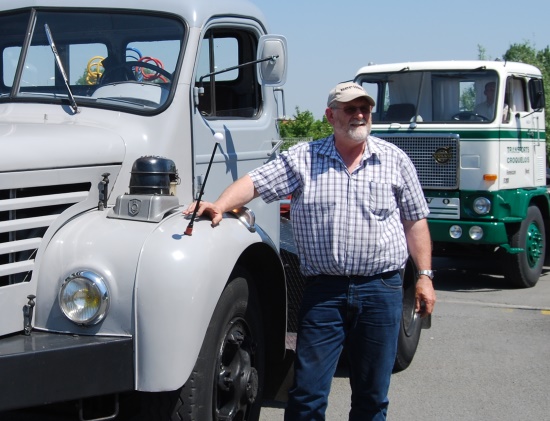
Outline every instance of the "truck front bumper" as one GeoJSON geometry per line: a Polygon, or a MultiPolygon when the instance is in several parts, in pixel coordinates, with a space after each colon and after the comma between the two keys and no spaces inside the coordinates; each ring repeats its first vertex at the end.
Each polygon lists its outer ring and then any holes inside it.
{"type": "Polygon", "coordinates": [[[472,244],[484,244],[499,245],[508,244],[508,237],[505,224],[501,222],[469,221],[456,220],[428,219],[432,241],[437,242],[472,244]],[[473,227],[480,227],[483,231],[483,236],[477,240],[470,237],[470,230],[473,227]],[[459,238],[452,238],[451,231],[456,232],[456,226],[460,227],[462,234],[459,238]]]}
{"type": "Polygon", "coordinates": [[[131,337],[115,337],[77,336],[33,331],[30,336],[18,335],[0,338],[0,411],[46,404],[132,390],[134,386],[133,355],[133,343],[131,337]]]}

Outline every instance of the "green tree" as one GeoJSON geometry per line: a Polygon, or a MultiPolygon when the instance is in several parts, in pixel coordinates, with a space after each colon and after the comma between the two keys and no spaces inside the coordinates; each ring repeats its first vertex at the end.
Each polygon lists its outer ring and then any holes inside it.
{"type": "Polygon", "coordinates": [[[285,121],[280,124],[280,134],[282,139],[287,139],[282,148],[284,150],[298,141],[305,141],[317,139],[325,137],[332,133],[332,126],[328,122],[325,115],[321,120],[316,120],[310,111],[300,111],[299,107],[296,107],[295,112],[292,119],[285,121]]]}
{"type": "Polygon", "coordinates": [[[464,91],[461,95],[460,99],[460,103],[461,109],[468,110],[473,110],[475,106],[475,90],[473,86],[471,86],[464,90],[464,91]]]}
{"type": "Polygon", "coordinates": [[[487,55],[486,50],[482,45],[478,44],[477,49],[478,47],[478,59],[481,60],[488,60],[491,58],[487,55]]]}

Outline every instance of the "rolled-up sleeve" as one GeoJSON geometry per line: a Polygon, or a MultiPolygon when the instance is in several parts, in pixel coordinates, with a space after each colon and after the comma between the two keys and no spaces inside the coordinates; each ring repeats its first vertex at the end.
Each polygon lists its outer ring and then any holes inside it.
{"type": "Polygon", "coordinates": [[[299,184],[299,178],[296,172],[292,156],[287,152],[282,152],[276,159],[265,164],[247,173],[251,178],[256,189],[262,199],[268,203],[285,198],[295,190],[299,184]]]}

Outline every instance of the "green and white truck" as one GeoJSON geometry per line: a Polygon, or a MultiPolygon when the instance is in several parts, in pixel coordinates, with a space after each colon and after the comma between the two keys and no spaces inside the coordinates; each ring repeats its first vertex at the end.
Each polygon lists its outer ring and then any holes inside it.
{"type": "Polygon", "coordinates": [[[457,256],[472,258],[502,257],[504,277],[515,287],[533,287],[540,277],[546,253],[546,233],[549,221],[549,196],[546,179],[545,100],[543,82],[540,70],[528,64],[500,61],[440,61],[370,65],[359,69],[355,78],[376,100],[372,124],[372,133],[399,146],[409,155],[415,165],[430,208],[429,223],[433,244],[434,256],[457,256]]]}

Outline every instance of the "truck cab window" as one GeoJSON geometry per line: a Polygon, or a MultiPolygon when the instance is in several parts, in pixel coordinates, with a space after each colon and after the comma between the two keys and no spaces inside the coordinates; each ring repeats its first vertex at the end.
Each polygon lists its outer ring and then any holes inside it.
{"type": "Polygon", "coordinates": [[[526,102],[526,92],[525,81],[521,78],[513,77],[509,77],[507,81],[507,88],[505,100],[507,104],[512,112],[523,112],[528,110],[526,102]]]}
{"type": "Polygon", "coordinates": [[[243,118],[250,118],[257,115],[261,101],[261,93],[256,74],[256,66],[252,65],[235,68],[240,65],[255,60],[257,41],[255,35],[249,32],[224,29],[212,29],[207,32],[202,42],[198,69],[196,75],[196,85],[200,90],[198,105],[199,112],[205,117],[228,118],[234,117],[243,118]]]}

